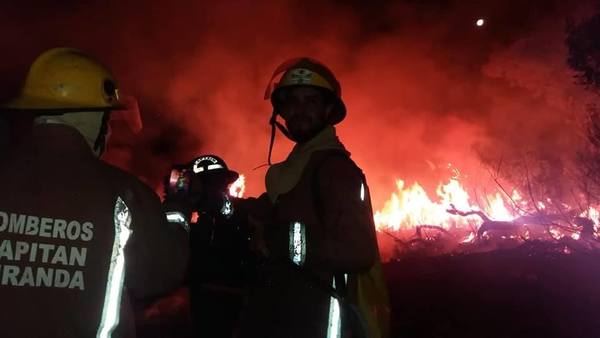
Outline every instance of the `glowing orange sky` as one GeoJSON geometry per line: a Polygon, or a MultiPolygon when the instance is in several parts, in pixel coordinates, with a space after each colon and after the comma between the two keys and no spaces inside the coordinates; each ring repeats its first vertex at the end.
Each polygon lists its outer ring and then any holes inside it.
{"type": "MultiPolygon", "coordinates": [[[[113,162],[137,174],[157,189],[171,162],[184,162],[201,153],[217,153],[233,168],[246,175],[249,195],[261,193],[265,169],[251,170],[265,162],[268,148],[270,104],[261,98],[273,68],[285,59],[306,54],[321,60],[338,74],[349,116],[339,127],[339,135],[369,178],[376,208],[380,207],[393,190],[396,177],[419,182],[432,189],[449,173],[444,169],[449,162],[467,172],[479,173],[482,163],[492,163],[501,156],[510,156],[517,147],[556,154],[559,160],[567,159],[577,140],[573,115],[582,112],[587,94],[574,83],[565,63],[564,26],[566,18],[580,18],[590,6],[586,4],[566,4],[560,1],[513,1],[470,1],[376,2],[360,7],[359,2],[247,1],[208,2],[188,1],[144,1],[136,5],[115,1],[63,4],[38,2],[35,11],[27,10],[28,1],[21,5],[0,5],[0,26],[6,51],[0,67],[8,83],[3,88],[14,88],[16,80],[39,51],[65,44],[85,50],[105,61],[119,78],[124,91],[138,98],[145,129],[137,140],[116,130],[116,146],[108,156],[113,162]],[[476,27],[474,23],[480,17],[487,19],[484,27],[476,27]]],[[[279,134],[273,160],[283,160],[291,145],[279,134]]]]}

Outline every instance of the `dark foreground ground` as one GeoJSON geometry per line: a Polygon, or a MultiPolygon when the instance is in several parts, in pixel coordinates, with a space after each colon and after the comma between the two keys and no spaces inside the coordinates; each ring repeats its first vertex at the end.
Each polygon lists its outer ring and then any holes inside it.
{"type": "Polygon", "coordinates": [[[553,251],[543,245],[526,245],[508,250],[499,250],[483,253],[429,257],[415,256],[385,265],[390,288],[393,310],[393,329],[395,337],[572,337],[600,337],[600,254],[577,252],[568,255],[553,251]]]}
{"type": "MultiPolygon", "coordinates": [[[[479,253],[427,257],[415,254],[384,266],[389,285],[392,308],[393,337],[459,337],[463,338],[478,337],[502,338],[513,337],[543,337],[600,338],[600,253],[576,252],[565,254],[541,244],[527,244],[517,248],[479,253]]],[[[138,336],[145,338],[161,338],[190,337],[189,321],[185,313],[186,293],[181,291],[175,299],[162,304],[159,312],[138,321],[138,336]]]]}

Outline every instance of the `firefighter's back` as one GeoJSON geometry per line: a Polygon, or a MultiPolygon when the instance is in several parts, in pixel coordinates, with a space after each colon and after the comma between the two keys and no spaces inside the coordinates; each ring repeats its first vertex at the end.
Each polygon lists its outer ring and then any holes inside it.
{"type": "MultiPolygon", "coordinates": [[[[0,299],[1,337],[62,338],[110,337],[119,319],[121,302],[124,298],[123,285],[127,287],[126,294],[139,299],[155,297],[176,287],[183,278],[187,261],[187,235],[183,229],[168,226],[156,194],[136,178],[98,160],[107,145],[110,112],[127,108],[120,99],[117,83],[108,69],[94,58],[79,50],[68,48],[53,48],[39,55],[32,64],[18,96],[0,104],[0,116],[32,117],[34,126],[31,133],[23,133],[18,139],[26,139],[18,150],[0,153],[0,182],[2,186],[0,197],[0,299]]],[[[12,123],[9,129],[16,133],[17,129],[12,123]]]]}
{"type": "Polygon", "coordinates": [[[44,126],[34,130],[33,137],[14,158],[0,169],[0,178],[3,188],[0,197],[0,289],[2,328],[2,336],[7,338],[28,337],[85,337],[108,336],[109,329],[115,325],[119,316],[120,292],[123,281],[125,257],[124,251],[131,229],[131,216],[137,211],[127,209],[136,204],[136,188],[119,171],[97,160],[77,131],[66,126],[44,126]]]}

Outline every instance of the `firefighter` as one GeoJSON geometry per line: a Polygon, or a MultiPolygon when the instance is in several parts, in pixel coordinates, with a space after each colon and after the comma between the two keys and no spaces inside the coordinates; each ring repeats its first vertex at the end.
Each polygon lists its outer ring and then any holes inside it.
{"type": "Polygon", "coordinates": [[[42,53],[32,64],[20,95],[2,105],[2,112],[33,113],[35,117],[31,132],[13,157],[0,168],[0,177],[3,192],[0,196],[0,288],[2,331],[3,337],[134,337],[134,326],[124,318],[133,318],[130,300],[149,300],[175,288],[183,279],[188,257],[187,232],[167,222],[157,195],[135,177],[100,160],[107,140],[108,122],[111,111],[121,109],[117,84],[107,69],[91,57],[78,50],[67,48],[55,48],[42,53]]]}
{"type": "Polygon", "coordinates": [[[195,159],[189,164],[172,173],[164,205],[179,201],[178,205],[188,205],[187,212],[181,215],[180,220],[189,220],[193,211],[198,215],[196,222],[190,224],[190,250],[191,254],[189,283],[191,311],[197,337],[232,337],[243,302],[243,291],[253,265],[252,256],[248,249],[248,236],[245,230],[243,213],[242,200],[229,196],[228,187],[240,176],[237,172],[230,170],[222,159],[214,155],[204,155],[195,159]]]}
{"type": "Polygon", "coordinates": [[[253,233],[252,246],[257,254],[265,257],[266,261],[257,273],[257,281],[249,292],[248,303],[242,317],[242,337],[347,337],[385,337],[385,332],[375,313],[388,314],[387,297],[381,274],[378,250],[368,188],[363,173],[350,158],[350,154],[336,135],[335,125],[342,121],[346,115],[346,109],[341,97],[341,88],[333,73],[319,62],[309,58],[298,58],[282,64],[274,73],[271,82],[280,75],[278,82],[268,87],[265,98],[270,99],[273,107],[271,143],[269,151],[269,163],[276,127],[296,144],[285,161],[270,166],[266,175],[266,193],[259,197],[250,211],[250,222],[253,233]],[[368,298],[360,296],[359,288],[375,296],[368,298]],[[369,290],[364,289],[367,280],[373,280],[369,290]],[[278,116],[284,120],[284,125],[278,121],[278,116]]]}

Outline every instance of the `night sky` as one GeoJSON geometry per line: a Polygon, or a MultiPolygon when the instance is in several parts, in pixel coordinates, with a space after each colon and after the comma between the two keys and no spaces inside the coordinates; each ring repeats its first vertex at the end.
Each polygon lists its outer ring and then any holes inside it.
{"type": "MultiPolygon", "coordinates": [[[[136,137],[116,127],[107,159],[143,178],[157,190],[171,163],[184,162],[201,153],[218,153],[231,167],[246,175],[251,196],[262,192],[264,169],[251,170],[266,162],[270,128],[267,123],[271,112],[270,102],[262,100],[265,87],[275,67],[288,58],[304,55],[320,59],[338,75],[349,115],[339,128],[340,136],[369,178],[376,208],[380,207],[394,189],[394,179],[416,180],[430,190],[449,177],[448,162],[472,179],[488,176],[489,168],[501,162],[508,166],[530,157],[535,165],[558,176],[556,186],[560,188],[566,170],[581,139],[579,122],[593,96],[574,81],[574,73],[566,65],[567,51],[565,40],[567,23],[583,21],[595,8],[592,1],[370,1],[367,6],[364,1],[136,1],[4,1],[0,6],[0,34],[4,46],[0,65],[2,97],[14,94],[30,63],[41,51],[58,46],[76,47],[98,57],[112,69],[125,94],[137,98],[145,129],[136,137]],[[477,28],[475,21],[483,17],[485,24],[477,28]]],[[[291,144],[279,135],[273,160],[283,160],[291,144]]]]}

